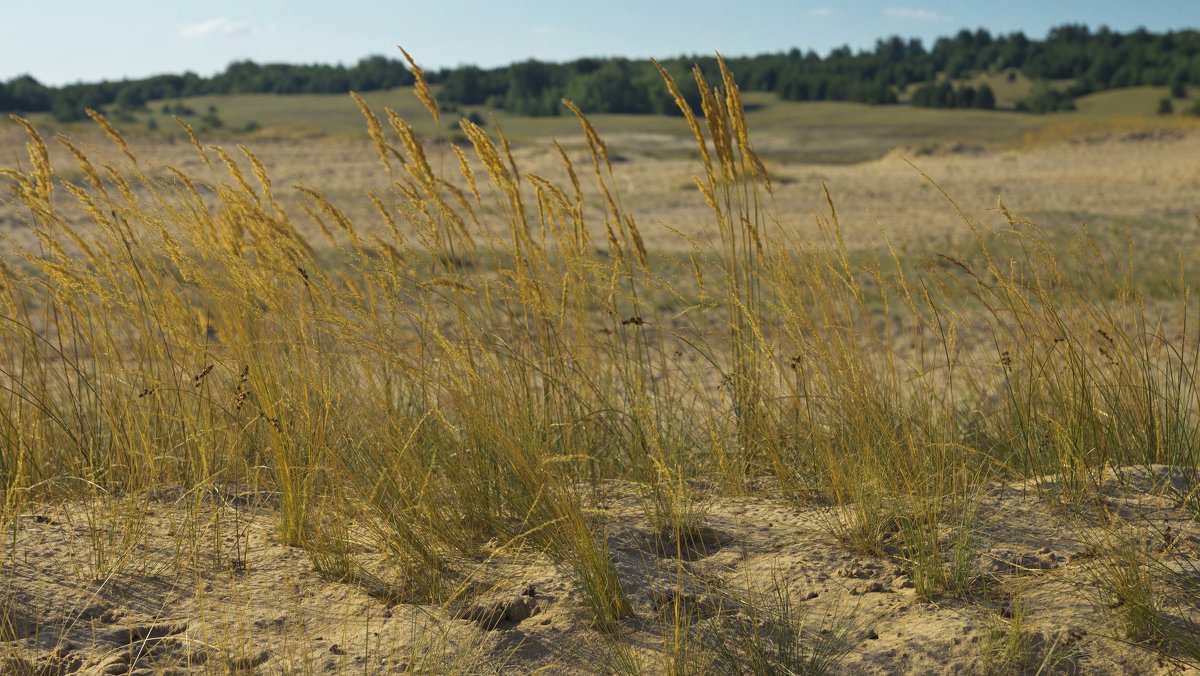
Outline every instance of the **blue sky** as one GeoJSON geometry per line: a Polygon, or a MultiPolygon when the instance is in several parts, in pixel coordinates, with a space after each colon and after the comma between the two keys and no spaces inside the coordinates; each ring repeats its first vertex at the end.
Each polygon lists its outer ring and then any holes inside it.
{"type": "Polygon", "coordinates": [[[1200,19],[1194,0],[958,0],[864,0],[855,2],[763,0],[703,0],[656,2],[625,0],[574,2],[567,0],[425,0],[419,2],[372,0],[208,0],[188,3],[136,0],[4,0],[0,18],[0,81],[28,72],[49,85],[192,70],[206,75],[223,69],[232,60],[250,58],[260,62],[351,63],[368,54],[399,55],[394,45],[401,44],[426,68],[472,63],[490,67],[528,58],[565,60],[581,56],[671,56],[719,51],[731,56],[802,47],[824,53],[837,46],[868,47],[878,38],[896,34],[930,40],[964,28],[986,27],[994,32],[1025,31],[1030,37],[1042,37],[1051,26],[1073,21],[1125,31],[1144,26],[1154,31],[1198,27],[1200,19]]]}

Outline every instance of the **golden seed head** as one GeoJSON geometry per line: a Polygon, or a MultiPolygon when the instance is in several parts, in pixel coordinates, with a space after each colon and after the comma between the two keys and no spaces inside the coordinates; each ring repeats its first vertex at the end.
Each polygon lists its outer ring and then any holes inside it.
{"type": "Polygon", "coordinates": [[[416,95],[433,117],[436,123],[440,125],[440,111],[435,99],[430,92],[423,69],[417,65],[415,61],[403,47],[399,48],[410,67],[415,79],[414,90],[416,95]]]}

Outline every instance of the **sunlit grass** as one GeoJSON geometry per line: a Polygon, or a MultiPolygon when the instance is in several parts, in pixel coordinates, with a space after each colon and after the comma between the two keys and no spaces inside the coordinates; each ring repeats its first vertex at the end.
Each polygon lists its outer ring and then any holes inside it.
{"type": "MultiPolygon", "coordinates": [[[[847,249],[833,195],[816,219],[818,237],[802,240],[770,211],[771,179],[753,144],[732,75],[710,84],[696,74],[705,95],[703,114],[673,121],[695,141],[699,197],[711,208],[712,247],[689,240],[669,259],[647,251],[638,220],[624,209],[606,144],[590,120],[578,115],[590,161],[577,167],[563,154],[564,183],[522,171],[504,135],[462,121],[458,147],[425,140],[433,128],[410,126],[405,113],[362,107],[389,190],[365,195],[378,217],[355,223],[316,186],[278,186],[250,149],[195,145],[204,162],[225,173],[215,182],[143,168],[132,153],[102,160],[78,151],[71,179],[50,163],[43,135],[27,124],[29,164],[2,173],[37,236],[37,247],[15,249],[0,262],[0,471],[5,519],[42,500],[91,500],[92,576],[120,576],[139,537],[137,502],[118,502],[168,484],[198,494],[236,483],[272,492],[277,531],[286,544],[306,549],[322,576],[369,587],[397,601],[449,604],[471,589],[474,559],[483,547],[530,548],[571,571],[595,629],[618,637],[635,612],[618,574],[594,496],[610,480],[634,481],[650,524],[682,548],[704,524],[706,499],[693,486],[706,479],[725,495],[745,494],[767,477],[790,499],[833,505],[828,528],[853,550],[893,555],[906,566],[921,598],[965,592],[976,496],[991,479],[1057,476],[1061,501],[1082,500],[1106,469],[1129,465],[1197,466],[1199,447],[1196,324],[1187,275],[1147,290],[1135,244],[1123,251],[1081,229],[1065,245],[1013,212],[995,229],[962,214],[967,243],[917,259],[898,254],[882,234],[873,256],[847,249]],[[356,558],[353,538],[369,539],[390,556],[392,579],[382,580],[356,558]],[[296,191],[301,209],[285,209],[277,191],[296,191]],[[89,218],[76,227],[60,197],[89,218]]],[[[772,636],[746,630],[743,643],[721,643],[718,658],[820,671],[844,649],[800,641],[787,599],[778,600],[772,636]]],[[[694,657],[684,612],[662,632],[681,665],[694,657]]],[[[1005,660],[1017,661],[1024,641],[1019,626],[1003,637],[1005,660]]],[[[1148,596],[1143,579],[1110,574],[1102,579],[1148,596]]],[[[1129,622],[1146,630],[1157,605],[1129,622]]]]}

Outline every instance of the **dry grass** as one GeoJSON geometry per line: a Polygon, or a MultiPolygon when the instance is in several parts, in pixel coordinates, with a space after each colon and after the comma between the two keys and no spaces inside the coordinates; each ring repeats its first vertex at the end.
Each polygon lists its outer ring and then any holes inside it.
{"type": "MultiPolygon", "coordinates": [[[[427,142],[393,110],[382,120],[362,104],[373,143],[364,149],[383,177],[358,196],[275,177],[251,149],[197,145],[189,168],[162,168],[133,154],[117,132],[95,116],[123,156],[109,160],[26,125],[28,160],[2,173],[31,238],[13,243],[0,265],[0,516],[14,533],[3,573],[30,555],[17,526],[48,503],[82,505],[83,580],[117,581],[140,574],[157,490],[177,490],[173,554],[158,559],[163,570],[208,592],[213,574],[236,575],[247,567],[244,496],[262,496],[256,531],[305,553],[321,579],[396,604],[420,604],[489,628],[517,617],[534,592],[493,607],[478,603],[507,582],[489,577],[506,557],[535,556],[569,573],[589,627],[606,638],[615,668],[638,661],[620,640],[643,623],[602,508],[613,481],[629,481],[661,554],[676,561],[674,590],[655,621],[674,669],[747,658],[763,673],[834,669],[861,625],[847,610],[831,638],[805,635],[783,586],[772,603],[738,617],[719,645],[697,638],[722,607],[696,600],[686,560],[713,545],[706,524],[712,499],[762,492],[826,509],[825,528],[853,552],[894,560],[924,599],[974,595],[979,502],[995,481],[1027,480],[1062,509],[1084,509],[1113,467],[1198,466],[1196,328],[1186,261],[1142,257],[1141,244],[1082,228],[1062,237],[1000,207],[996,224],[977,220],[928,187],[965,235],[913,254],[917,235],[852,242],[828,189],[807,230],[782,226],[770,173],[752,143],[736,87],[728,73],[706,91],[702,117],[685,112],[699,158],[694,182],[707,215],[672,235],[649,235],[614,167],[614,153],[581,114],[584,154],[560,152],[554,171],[531,170],[502,134],[462,122],[465,148],[427,142]],[[47,148],[57,142],[75,165],[64,169],[47,148]]],[[[1194,621],[1194,608],[1163,609],[1152,572],[1130,573],[1137,550],[1121,545],[1094,574],[1094,588],[1116,590],[1127,605],[1126,636],[1172,660],[1195,661],[1195,644],[1175,628],[1194,621]]],[[[210,642],[232,672],[261,665],[237,619],[210,642]]],[[[1013,617],[993,647],[1008,664],[1033,664],[1019,653],[1031,645],[1013,617]]],[[[468,642],[432,630],[406,648],[431,640],[476,670],[468,642]]],[[[28,625],[28,610],[0,595],[0,618],[28,625]]],[[[495,659],[522,650],[502,643],[488,647],[495,659]]],[[[1169,581],[1194,592],[1196,581],[1181,573],[1169,581]]],[[[149,630],[129,645],[163,637],[149,630]]]]}

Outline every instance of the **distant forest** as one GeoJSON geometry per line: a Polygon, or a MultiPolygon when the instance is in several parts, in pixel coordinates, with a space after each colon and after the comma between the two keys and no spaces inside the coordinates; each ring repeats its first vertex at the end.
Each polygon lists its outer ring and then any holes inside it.
{"type": "MultiPolygon", "coordinates": [[[[802,50],[727,59],[743,90],[772,92],[789,101],[845,101],[879,105],[898,103],[898,95],[912,85],[911,106],[990,109],[996,106],[995,94],[987,84],[976,86],[962,82],[975,73],[1017,70],[1037,82],[1028,97],[1017,104],[1017,110],[1038,113],[1074,109],[1074,98],[1097,91],[1141,85],[1170,86],[1174,96],[1185,96],[1187,85],[1200,85],[1200,31],[1190,30],[1155,34],[1143,28],[1123,34],[1102,27],[1094,31],[1083,25],[1065,25],[1052,29],[1045,40],[1030,40],[1021,32],[995,36],[983,29],[940,38],[928,47],[920,40],[894,37],[877,41],[873,49],[856,51],[841,46],[825,56],[802,50]],[[1055,80],[1071,80],[1071,84],[1059,90],[1045,83],[1055,80]]],[[[239,60],[212,78],[191,73],[49,87],[26,75],[0,84],[0,111],[49,112],[60,122],[82,119],[84,109],[106,107],[125,112],[141,111],[148,101],[216,94],[262,93],[285,94],[365,92],[412,84],[413,76],[402,61],[373,55],[352,66],[267,64],[239,60]]],[[[562,115],[561,98],[569,98],[588,113],[679,114],[650,61],[615,58],[585,58],[561,64],[531,60],[491,69],[463,66],[427,73],[430,83],[440,84],[439,101],[446,106],[483,105],[525,115],[562,115]]],[[[662,61],[692,105],[698,108],[699,92],[689,72],[694,63],[712,78],[718,70],[715,57],[680,57],[662,61]]]]}

